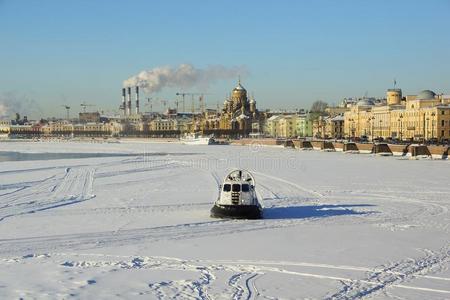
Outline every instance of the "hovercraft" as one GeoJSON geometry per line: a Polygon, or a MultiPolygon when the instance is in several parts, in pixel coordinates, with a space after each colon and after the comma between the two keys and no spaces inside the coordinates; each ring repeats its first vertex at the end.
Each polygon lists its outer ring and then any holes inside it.
{"type": "Polygon", "coordinates": [[[220,218],[249,219],[257,219],[262,218],[263,210],[256,193],[255,186],[255,180],[250,172],[243,170],[234,170],[225,177],[222,185],[220,185],[219,196],[211,210],[211,217],[220,218]]]}

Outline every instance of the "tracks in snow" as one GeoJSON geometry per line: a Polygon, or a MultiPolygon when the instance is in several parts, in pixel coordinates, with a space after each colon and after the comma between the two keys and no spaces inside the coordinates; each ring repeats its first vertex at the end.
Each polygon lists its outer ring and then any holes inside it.
{"type": "MultiPolygon", "coordinates": [[[[0,253],[7,253],[13,249],[17,252],[22,251],[46,251],[45,249],[90,249],[108,246],[118,246],[132,243],[155,242],[161,240],[173,240],[197,238],[208,236],[216,236],[218,231],[222,234],[231,234],[288,227],[310,222],[317,221],[317,215],[312,214],[311,216],[303,215],[298,217],[281,215],[272,219],[252,220],[215,220],[204,222],[171,225],[148,228],[121,230],[79,234],[59,235],[46,237],[0,240],[0,242],[8,243],[9,247],[0,247],[0,253]]],[[[39,210],[47,209],[89,198],[94,174],[93,170],[80,169],[77,173],[75,169],[68,169],[62,183],[54,187],[52,192],[60,196],[59,201],[47,206],[42,206],[39,210]],[[77,189],[83,191],[78,195],[73,194],[77,189]]],[[[308,191],[294,183],[283,180],[276,180],[272,176],[260,173],[265,179],[261,180],[261,184],[266,186],[267,191],[279,188],[284,195],[279,195],[276,205],[284,206],[300,202],[304,204],[313,201],[317,201],[318,194],[313,191],[308,191]],[[288,199],[287,201],[279,199],[288,199]]],[[[123,212],[133,212],[133,208],[99,208],[99,213],[118,211],[123,212]]],[[[136,208],[152,211],[170,209],[170,207],[164,206],[159,208],[154,207],[136,208]]],[[[37,207],[31,207],[32,211],[36,211],[37,207]]],[[[213,172],[214,179],[218,177],[213,172]]],[[[181,209],[191,207],[187,205],[181,209]]]]}
{"type": "Polygon", "coordinates": [[[66,168],[64,172],[60,171],[54,175],[40,181],[38,181],[8,194],[0,196],[0,221],[10,217],[37,212],[88,200],[94,197],[92,193],[93,184],[95,169],[84,167],[79,167],[75,168],[66,168]]]}
{"type": "MultiPolygon", "coordinates": [[[[258,295],[256,280],[265,274],[278,273],[288,275],[340,281],[344,284],[343,288],[330,296],[330,299],[353,299],[374,295],[391,287],[420,290],[437,291],[432,289],[409,286],[404,283],[413,278],[420,277],[433,278],[427,275],[449,262],[449,246],[436,252],[432,252],[421,258],[403,260],[372,269],[366,268],[301,263],[252,261],[186,261],[173,259],[140,257],[130,257],[112,261],[104,257],[99,260],[87,260],[79,259],[62,261],[63,267],[83,268],[116,267],[134,269],[145,268],[161,270],[191,271],[196,273],[196,279],[152,282],[148,285],[152,292],[160,298],[183,298],[193,294],[200,299],[214,298],[213,288],[214,282],[218,281],[218,273],[223,271],[230,275],[227,281],[229,294],[235,299],[252,299],[258,295]],[[293,267],[326,268],[367,273],[367,277],[358,281],[353,278],[327,275],[322,272],[304,272],[292,271],[293,267]]],[[[293,226],[310,222],[315,218],[286,218],[277,220],[237,221],[217,221],[181,224],[149,228],[32,238],[0,240],[0,253],[4,254],[74,250],[93,249],[97,251],[103,247],[126,245],[132,243],[155,242],[161,240],[179,240],[224,234],[231,234],[293,226]]],[[[56,207],[86,200],[92,197],[92,187],[94,178],[101,178],[132,174],[134,170],[113,170],[96,173],[92,168],[83,166],[71,168],[39,181],[29,182],[21,186],[4,186],[12,191],[0,196],[0,220],[6,217],[50,209],[56,207]]],[[[264,200],[273,208],[317,203],[326,199],[323,194],[303,187],[299,184],[264,173],[255,172],[260,178],[257,183],[264,200]]],[[[390,198],[385,195],[365,193],[368,197],[373,196],[376,201],[385,201],[406,202],[415,206],[413,210],[393,212],[392,206],[386,214],[373,216],[373,220],[361,218],[364,223],[388,221],[392,217],[396,224],[404,218],[409,221],[416,210],[423,222],[430,216],[440,216],[449,212],[447,207],[439,204],[424,207],[428,202],[411,199],[390,198]]],[[[148,206],[95,208],[90,210],[70,209],[71,213],[83,214],[89,210],[95,214],[147,212],[193,209],[208,203],[191,204],[148,206]]],[[[136,172],[144,172],[175,165],[168,163],[160,166],[143,167],[136,172]]],[[[216,182],[220,184],[217,173],[210,173],[216,182]]],[[[333,226],[338,223],[333,220],[333,226]]]]}
{"type": "MultiPolygon", "coordinates": [[[[406,259],[388,264],[372,272],[370,272],[366,278],[362,280],[355,280],[348,284],[344,283],[344,287],[338,292],[329,297],[329,299],[359,299],[366,296],[371,296],[384,290],[389,287],[393,286],[403,288],[415,289],[414,288],[403,284],[406,281],[413,278],[417,275],[424,275],[435,269],[443,268],[446,264],[450,262],[450,246],[447,246],[435,252],[429,252],[426,256],[416,259],[406,259]]],[[[420,290],[428,290],[433,291],[432,289],[420,288],[416,288],[420,290]]],[[[450,294],[450,291],[439,291],[441,292],[450,294]]]]}
{"type": "Polygon", "coordinates": [[[38,237],[14,239],[0,239],[0,254],[34,252],[48,251],[50,249],[59,251],[70,249],[92,249],[111,246],[121,246],[129,244],[135,244],[152,242],[156,242],[162,240],[178,240],[198,238],[210,236],[216,236],[219,231],[221,235],[236,234],[246,232],[280,228],[292,226],[312,221],[308,219],[299,219],[297,220],[286,220],[282,222],[275,220],[215,220],[211,221],[163,226],[148,228],[122,230],[81,234],[58,235],[45,237],[38,237]]]}
{"type": "Polygon", "coordinates": [[[133,256],[62,252],[38,254],[32,254],[0,260],[0,264],[7,265],[32,263],[35,259],[42,265],[57,265],[67,268],[75,268],[77,273],[87,272],[101,269],[103,274],[121,269],[133,270],[138,269],[145,269],[159,272],[164,271],[169,271],[185,272],[184,279],[147,282],[150,292],[160,299],[184,299],[190,297],[197,299],[211,299],[222,298],[239,300],[250,299],[255,299],[259,296],[263,296],[257,287],[257,280],[262,276],[273,276],[279,274],[298,277],[338,281],[344,284],[344,288],[326,299],[358,299],[368,296],[372,296],[391,287],[450,295],[450,290],[442,290],[408,285],[404,282],[414,278],[427,278],[431,280],[442,280],[449,281],[450,279],[430,276],[426,275],[440,268],[449,261],[449,246],[420,258],[403,260],[389,264],[381,268],[370,268],[295,262],[251,261],[233,260],[188,260],[170,257],[152,256],[133,256]],[[368,276],[360,280],[355,280],[347,277],[349,269],[356,272],[367,272],[368,276]],[[327,275],[319,271],[324,269],[337,270],[342,270],[347,276],[327,275]],[[306,267],[309,272],[300,272],[299,267],[306,267]],[[320,272],[313,272],[310,268],[315,268],[320,272]]]}
{"type": "Polygon", "coordinates": [[[281,178],[264,173],[259,172],[255,171],[250,171],[253,173],[267,178],[273,181],[274,182],[283,183],[284,185],[284,189],[286,189],[286,187],[290,187],[295,189],[298,194],[300,191],[300,195],[306,196],[306,198],[310,199],[312,198],[317,200],[318,199],[322,198],[324,195],[316,191],[308,189],[298,184],[281,178]]]}
{"type": "MultiPolygon", "coordinates": [[[[394,195],[378,192],[376,193],[364,190],[350,192],[350,198],[355,200],[360,198],[364,201],[369,200],[369,203],[375,203],[380,212],[362,220],[366,224],[370,224],[393,231],[405,230],[416,227],[438,229],[444,232],[450,233],[449,205],[445,203],[441,203],[431,200],[424,200],[398,195],[394,195]]],[[[336,199],[347,199],[349,193],[345,193],[335,196],[336,199]]]]}
{"type": "Polygon", "coordinates": [[[72,216],[77,215],[114,215],[121,214],[119,215],[136,214],[161,213],[177,211],[196,211],[200,209],[208,209],[212,206],[210,202],[204,202],[202,203],[174,204],[146,205],[130,205],[122,207],[118,206],[89,208],[73,208],[69,210],[65,211],[50,212],[51,215],[56,215],[60,216],[64,215],[68,215],[72,216]]]}
{"type": "Polygon", "coordinates": [[[189,274],[185,279],[148,282],[148,289],[159,299],[214,299],[218,298],[225,299],[246,300],[255,299],[259,294],[256,285],[256,281],[263,273],[253,271],[256,267],[228,264],[206,264],[202,261],[188,260],[166,257],[126,256],[95,254],[60,253],[50,253],[46,254],[31,254],[9,259],[0,260],[0,264],[23,264],[32,263],[36,259],[41,265],[52,264],[65,268],[73,268],[78,273],[101,268],[104,274],[110,272],[115,272],[119,269],[135,270],[144,269],[158,271],[172,271],[185,272],[189,274]],[[218,286],[213,285],[222,278],[227,277],[225,291],[222,285],[218,286]],[[216,274],[221,273],[220,279],[216,274]]]}
{"type": "Polygon", "coordinates": [[[228,285],[235,289],[230,298],[236,300],[247,299],[245,300],[256,299],[259,293],[256,287],[256,282],[255,284],[257,278],[263,274],[249,272],[240,272],[231,276],[228,281],[228,285]]]}

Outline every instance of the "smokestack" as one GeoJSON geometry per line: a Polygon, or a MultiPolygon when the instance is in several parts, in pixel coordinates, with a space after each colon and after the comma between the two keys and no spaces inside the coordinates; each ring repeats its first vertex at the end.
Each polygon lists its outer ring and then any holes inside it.
{"type": "Polygon", "coordinates": [[[126,90],[124,87],[122,90],[122,104],[121,109],[123,110],[123,114],[126,115],[126,90]]]}
{"type": "Polygon", "coordinates": [[[131,115],[131,87],[128,87],[128,96],[127,111],[127,115],[131,115]]]}
{"type": "Polygon", "coordinates": [[[136,86],[136,110],[135,108],[136,114],[139,114],[139,86],[136,86]]]}

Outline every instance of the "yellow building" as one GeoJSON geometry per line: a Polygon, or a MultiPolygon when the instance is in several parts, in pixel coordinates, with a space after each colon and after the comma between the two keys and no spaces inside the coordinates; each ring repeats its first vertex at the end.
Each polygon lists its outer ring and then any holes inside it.
{"type": "Polygon", "coordinates": [[[318,138],[325,138],[326,136],[325,132],[326,130],[326,119],[330,118],[327,116],[318,116],[317,119],[314,120],[312,126],[313,124],[312,133],[313,137],[318,138]]]}
{"type": "Polygon", "coordinates": [[[387,105],[391,106],[394,105],[400,105],[402,101],[402,91],[401,89],[397,89],[393,88],[395,89],[388,89],[387,92],[387,105]]]}
{"type": "Polygon", "coordinates": [[[340,139],[344,137],[344,116],[342,115],[335,115],[337,116],[327,118],[326,120],[325,129],[325,137],[329,138],[340,139]]]}
{"type": "Polygon", "coordinates": [[[340,139],[344,137],[344,115],[336,115],[334,116],[320,116],[312,122],[312,136],[316,138],[327,138],[340,139]]]}
{"type": "Polygon", "coordinates": [[[41,128],[40,124],[25,124],[23,125],[11,125],[10,128],[10,135],[22,135],[26,136],[27,135],[39,135],[41,131],[41,128]]]}
{"type": "Polygon", "coordinates": [[[417,95],[402,97],[402,93],[400,89],[391,89],[387,91],[387,103],[383,105],[377,105],[372,101],[368,99],[362,99],[352,106],[349,111],[344,114],[344,135],[347,137],[375,137],[416,140],[416,141],[432,139],[436,139],[441,140],[450,138],[450,96],[444,95],[437,95],[433,92],[429,90],[422,91],[417,95]]]}
{"type": "Polygon", "coordinates": [[[0,120],[0,137],[6,137],[10,134],[11,128],[11,122],[6,120],[0,120]]]}
{"type": "Polygon", "coordinates": [[[282,116],[276,115],[274,115],[269,118],[266,120],[264,131],[267,136],[271,137],[275,137],[279,136],[279,120],[280,120],[282,116]]]}
{"type": "Polygon", "coordinates": [[[174,131],[178,130],[177,121],[176,119],[155,119],[149,122],[149,130],[152,131],[174,131]]]}
{"type": "MultiPolygon", "coordinates": [[[[373,115],[372,109],[375,107],[374,101],[370,99],[361,99],[355,104],[350,107],[350,110],[344,113],[344,137],[359,137],[372,134],[376,121],[372,119],[373,115]]],[[[381,120],[384,120],[385,116],[378,115],[380,122],[380,126],[383,125],[381,120]]]]}
{"type": "Polygon", "coordinates": [[[47,124],[40,127],[40,133],[47,135],[65,135],[63,136],[79,134],[84,135],[82,134],[95,135],[109,135],[112,131],[112,123],[97,123],[75,124],[71,123],[67,121],[61,121],[59,122],[51,122],[47,124]]]}
{"type": "Polygon", "coordinates": [[[109,124],[105,123],[88,123],[84,125],[84,132],[97,133],[102,133],[107,134],[111,132],[111,129],[109,124]]]}
{"type": "Polygon", "coordinates": [[[349,107],[343,106],[335,106],[331,107],[327,107],[325,110],[326,114],[329,116],[334,117],[339,115],[343,115],[345,112],[349,111],[349,107]]]}
{"type": "Polygon", "coordinates": [[[289,116],[284,116],[280,118],[278,123],[279,135],[281,137],[294,137],[298,135],[297,133],[296,120],[296,116],[288,115],[289,116]]]}

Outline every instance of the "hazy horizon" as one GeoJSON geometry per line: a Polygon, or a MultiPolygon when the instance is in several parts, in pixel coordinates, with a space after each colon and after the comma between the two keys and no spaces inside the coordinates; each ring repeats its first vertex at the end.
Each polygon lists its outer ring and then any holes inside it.
{"type": "MultiPolygon", "coordinates": [[[[222,103],[225,97],[236,84],[238,74],[249,93],[254,93],[258,108],[309,108],[313,101],[318,100],[334,103],[345,97],[361,97],[366,95],[384,98],[386,89],[392,88],[394,79],[405,94],[415,94],[424,89],[430,89],[438,93],[450,93],[450,44],[447,21],[450,10],[450,1],[381,1],[371,2],[349,1],[282,1],[263,3],[256,1],[197,2],[177,1],[152,2],[142,1],[79,1],[73,2],[0,0],[0,36],[2,43],[0,50],[0,109],[10,112],[14,109],[31,117],[65,116],[64,104],[72,105],[71,116],[78,112],[83,101],[97,105],[95,109],[107,111],[118,110],[123,82],[142,71],[162,67],[176,68],[183,64],[189,64],[200,71],[193,81],[176,86],[180,81],[174,81],[142,98],[168,99],[173,107],[176,92],[205,92],[208,106],[213,107],[222,103]]],[[[154,105],[154,110],[161,110],[163,105],[154,105]]]]}

